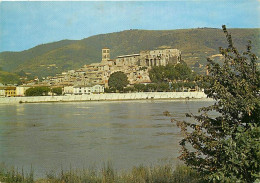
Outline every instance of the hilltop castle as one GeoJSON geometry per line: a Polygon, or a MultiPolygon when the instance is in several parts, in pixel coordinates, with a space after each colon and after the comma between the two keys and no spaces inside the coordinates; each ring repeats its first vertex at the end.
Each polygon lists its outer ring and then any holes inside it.
{"type": "Polygon", "coordinates": [[[127,76],[130,84],[143,83],[147,83],[151,82],[149,76],[148,70],[153,66],[165,66],[171,64],[178,64],[181,60],[181,54],[180,50],[176,49],[166,49],[158,50],[142,51],[138,54],[124,55],[119,56],[115,59],[110,59],[110,48],[102,48],[102,59],[100,63],[93,63],[89,65],[85,65],[81,68],[77,70],[71,70],[67,72],[64,72],[56,77],[51,77],[47,78],[44,82],[52,85],[72,85],[83,85],[81,86],[97,85],[98,84],[103,86],[108,87],[108,80],[110,75],[114,72],[120,71],[124,72],[127,76]]]}
{"type": "MultiPolygon", "coordinates": [[[[176,49],[162,49],[164,50],[159,50],[141,51],[140,53],[136,54],[118,56],[115,61],[114,65],[119,66],[135,66],[133,65],[150,67],[153,66],[165,66],[169,64],[176,64],[180,62],[181,58],[181,54],[180,50],[176,49]]],[[[102,48],[102,62],[103,64],[110,60],[110,49],[106,48],[102,48]]]]}

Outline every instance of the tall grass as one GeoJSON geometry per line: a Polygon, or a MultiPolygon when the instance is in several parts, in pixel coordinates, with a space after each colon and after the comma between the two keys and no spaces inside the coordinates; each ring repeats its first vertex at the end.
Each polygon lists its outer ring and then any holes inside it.
{"type": "Polygon", "coordinates": [[[27,183],[31,182],[40,183],[187,183],[196,183],[200,182],[201,176],[193,170],[185,166],[178,166],[174,169],[170,164],[163,165],[149,166],[142,166],[134,167],[129,171],[119,172],[114,169],[109,162],[100,169],[93,168],[85,169],[71,169],[65,172],[62,170],[58,173],[52,171],[46,174],[46,177],[42,179],[34,181],[33,176],[33,172],[25,176],[23,173],[19,173],[18,170],[11,169],[7,170],[1,170],[0,177],[0,182],[12,183],[15,182],[27,183]]]}
{"type": "Polygon", "coordinates": [[[34,173],[32,167],[29,173],[24,173],[23,168],[20,172],[19,170],[14,168],[15,167],[9,168],[7,168],[5,164],[1,163],[0,166],[0,182],[13,183],[33,183],[34,181],[34,173]]]}

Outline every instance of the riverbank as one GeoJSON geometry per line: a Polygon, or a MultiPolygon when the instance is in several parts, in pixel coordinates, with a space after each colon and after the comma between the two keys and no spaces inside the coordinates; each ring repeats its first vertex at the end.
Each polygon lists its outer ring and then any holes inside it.
{"type": "Polygon", "coordinates": [[[26,103],[31,103],[52,102],[68,102],[89,101],[107,101],[128,100],[135,100],[156,99],[187,99],[185,98],[192,99],[206,99],[207,97],[204,92],[143,92],[141,93],[109,93],[99,94],[81,95],[77,95],[55,96],[43,96],[21,97],[6,97],[0,98],[0,104],[5,104],[26,103]]]}
{"type": "Polygon", "coordinates": [[[161,182],[173,182],[177,183],[190,182],[196,183],[200,182],[202,177],[196,172],[190,168],[184,165],[181,165],[174,168],[169,164],[164,165],[146,166],[133,167],[130,171],[122,172],[116,171],[109,163],[104,165],[102,169],[91,168],[89,169],[78,169],[66,171],[62,170],[60,173],[52,171],[50,172],[46,172],[46,176],[40,179],[35,180],[33,170],[28,173],[24,173],[23,170],[21,172],[14,168],[10,169],[1,166],[0,173],[0,182],[13,183],[13,182],[22,183],[57,183],[74,182],[81,183],[85,182],[106,183],[128,183],[161,182]]]}

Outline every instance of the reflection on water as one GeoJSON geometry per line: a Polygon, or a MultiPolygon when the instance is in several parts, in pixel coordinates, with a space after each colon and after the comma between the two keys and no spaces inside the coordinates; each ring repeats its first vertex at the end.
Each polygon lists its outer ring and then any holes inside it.
{"type": "Polygon", "coordinates": [[[211,102],[195,101],[121,101],[119,102],[96,102],[62,103],[28,104],[10,105],[0,105],[0,162],[26,169],[30,169],[31,164],[34,168],[37,176],[43,176],[47,171],[54,170],[67,169],[71,166],[73,168],[81,168],[95,165],[99,166],[108,161],[112,162],[115,168],[122,169],[127,169],[137,165],[156,163],[162,160],[174,160],[173,163],[177,163],[177,158],[180,149],[178,143],[181,138],[179,130],[175,125],[170,122],[170,118],[163,115],[163,111],[169,111],[174,118],[183,119],[187,112],[196,112],[198,108],[209,104],[211,102]]]}

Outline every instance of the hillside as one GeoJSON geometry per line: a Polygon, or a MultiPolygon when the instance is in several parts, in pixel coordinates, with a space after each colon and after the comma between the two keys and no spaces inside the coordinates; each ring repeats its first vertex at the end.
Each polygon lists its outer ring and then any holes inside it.
{"type": "Polygon", "coordinates": [[[1,71],[0,69],[0,83],[3,84],[20,84],[21,82],[18,75],[17,74],[4,71],[1,71]]]}
{"type": "MultiPolygon", "coordinates": [[[[187,65],[192,65],[198,61],[202,64],[205,64],[207,57],[218,53],[219,46],[226,46],[225,37],[221,29],[202,28],[200,29],[192,29],[170,30],[157,31],[145,30],[130,30],[119,32],[93,36],[80,40],[65,40],[61,41],[37,46],[28,50],[20,52],[4,52],[0,53],[0,65],[4,70],[12,72],[17,72],[21,70],[32,73],[34,75],[42,76],[53,75],[69,69],[76,69],[86,64],[89,64],[95,62],[100,62],[101,58],[101,49],[108,46],[111,50],[111,58],[115,58],[116,56],[125,54],[138,53],[142,50],[149,50],[170,47],[180,49],[182,52],[182,59],[189,64],[187,65]]],[[[234,43],[239,50],[244,50],[248,40],[252,40],[253,52],[260,56],[260,44],[259,40],[260,34],[260,29],[229,29],[233,37],[234,43]]]]}

